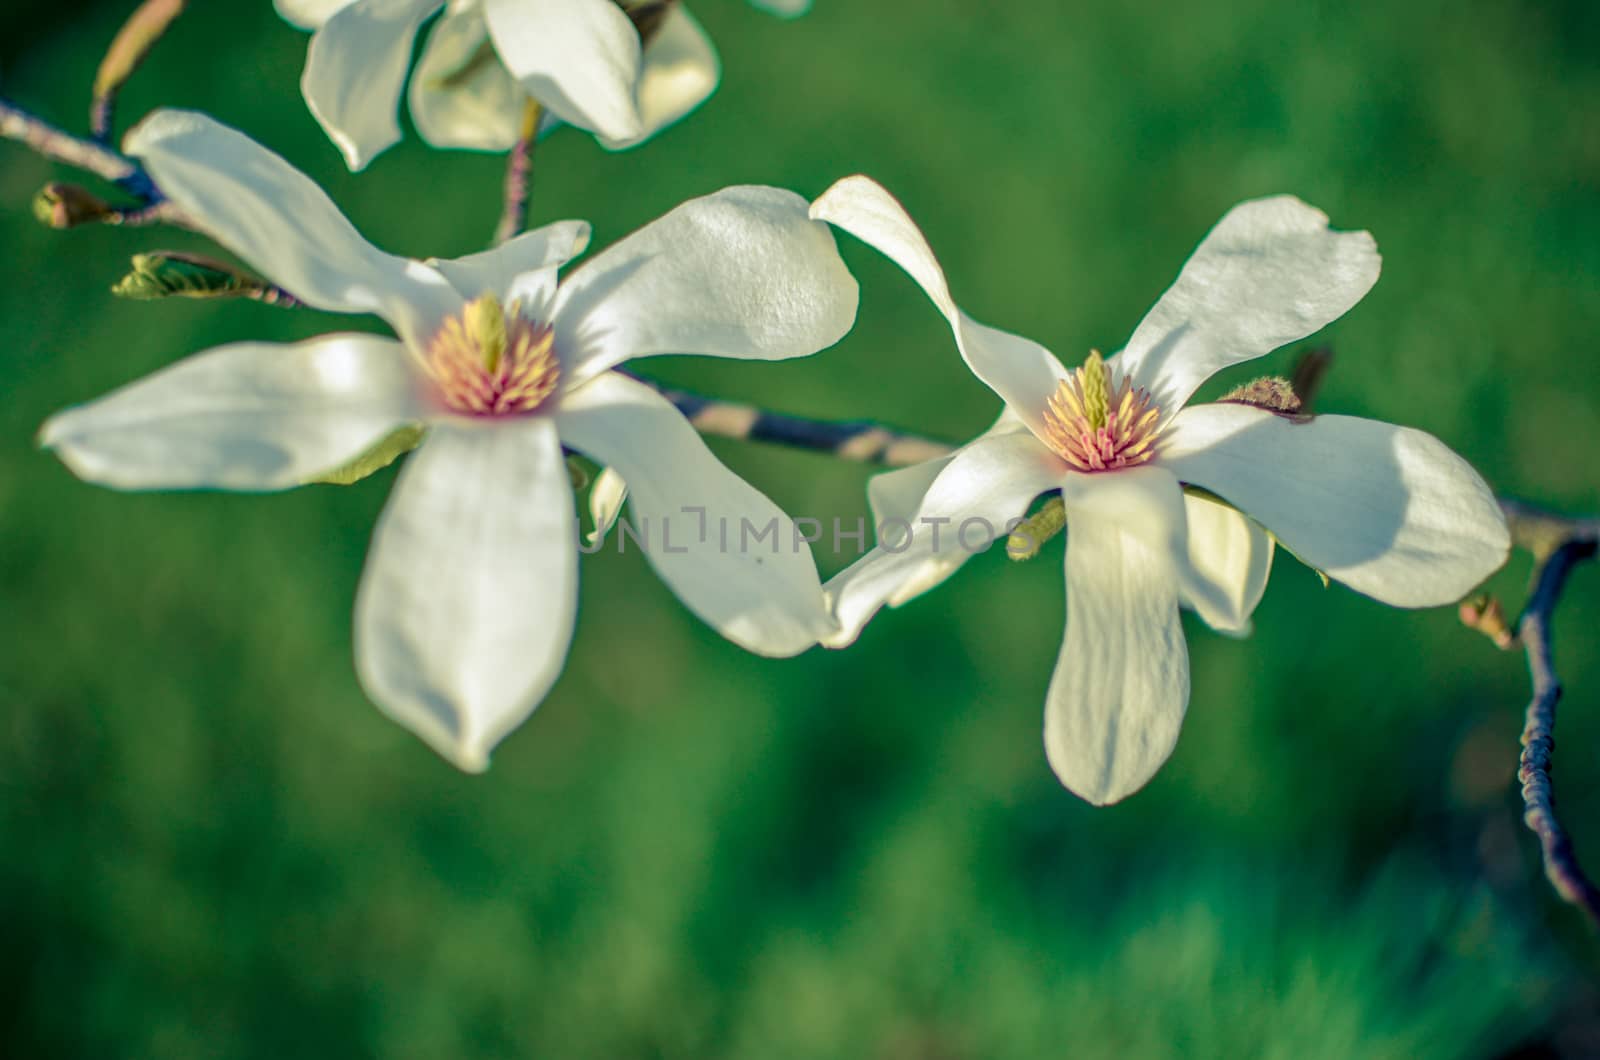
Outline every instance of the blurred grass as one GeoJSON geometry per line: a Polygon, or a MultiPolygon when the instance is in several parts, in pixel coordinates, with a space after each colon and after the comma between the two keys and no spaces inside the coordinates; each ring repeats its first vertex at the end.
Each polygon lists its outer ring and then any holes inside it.
{"type": "MultiPolygon", "coordinates": [[[[349,664],[349,612],[369,531],[392,477],[277,496],[119,495],[81,485],[29,442],[42,418],[203,347],[238,338],[303,338],[353,321],[249,305],[125,304],[105,293],[135,250],[199,244],[169,231],[43,231],[26,206],[52,167],[0,143],[0,367],[0,900],[9,942],[0,974],[0,1052],[23,1057],[577,1057],[1484,1056],[1566,1050],[1593,1024],[1594,939],[1543,887],[1512,787],[1524,673],[1442,612],[1390,612],[1282,560],[1250,640],[1230,641],[1191,625],[1192,709],[1175,757],[1145,793],[1108,811],[1080,805],[1050,777],[1037,732],[1061,625],[1060,546],[1022,569],[989,555],[915,606],[881,616],[852,651],[774,663],[747,657],[694,623],[634,555],[586,559],[578,643],[559,687],[480,779],[459,776],[363,701],[349,664]]],[[[589,217],[601,246],[691,195],[750,180],[816,193],[848,171],[872,173],[923,223],[968,311],[1074,357],[1119,345],[1210,224],[1240,198],[1288,190],[1378,237],[1386,272],[1372,296],[1325,335],[1340,352],[1322,407],[1411,423],[1445,438],[1503,491],[1590,512],[1600,505],[1595,334],[1600,333],[1600,27],[1591,3],[1213,4],[1183,14],[1150,0],[1089,10],[928,0],[895,8],[828,1],[794,24],[760,16],[740,0],[695,5],[724,55],[724,86],[701,112],[642,150],[614,156],[567,132],[541,147],[534,218],[589,217]]],[[[304,41],[260,3],[195,5],[124,97],[125,120],[159,104],[201,107],[246,130],[320,179],[368,236],[398,253],[452,255],[481,247],[496,215],[499,160],[402,145],[358,178],[345,173],[296,94],[304,41]]],[[[662,378],[804,414],[880,419],[959,439],[988,424],[996,404],[959,363],[939,317],[895,267],[847,242],[865,296],[858,329],[837,349],[791,365],[661,362],[662,378]]],[[[0,12],[0,91],[78,128],[93,68],[126,6],[21,3],[0,12]]],[[[1600,581],[1583,571],[1558,619],[1558,653],[1571,692],[1559,725],[1558,794],[1581,850],[1600,866],[1600,648],[1600,581]]],[[[717,445],[731,463],[795,512],[860,513],[863,472],[812,456],[717,445]]],[[[1521,559],[1494,584],[1520,600],[1521,559]]]]}

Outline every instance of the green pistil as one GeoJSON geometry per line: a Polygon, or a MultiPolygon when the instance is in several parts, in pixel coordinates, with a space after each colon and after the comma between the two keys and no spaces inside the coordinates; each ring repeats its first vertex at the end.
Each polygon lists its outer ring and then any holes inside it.
{"type": "Polygon", "coordinates": [[[1078,371],[1078,378],[1083,400],[1083,413],[1091,429],[1098,431],[1105,428],[1109,422],[1110,404],[1109,376],[1100,353],[1096,350],[1090,353],[1083,366],[1078,371]]]}
{"type": "Polygon", "coordinates": [[[497,371],[507,346],[507,328],[505,314],[497,298],[491,294],[484,294],[467,305],[463,313],[463,320],[467,337],[481,354],[486,371],[492,373],[497,371]]]}

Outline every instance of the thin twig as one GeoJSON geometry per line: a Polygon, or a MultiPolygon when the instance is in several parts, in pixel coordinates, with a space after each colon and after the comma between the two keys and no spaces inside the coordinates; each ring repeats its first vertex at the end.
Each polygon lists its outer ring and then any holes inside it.
{"type": "Polygon", "coordinates": [[[90,129],[92,138],[103,145],[112,136],[116,101],[121,88],[142,63],[150,51],[185,9],[187,0],[144,0],[123,25],[109,47],[98,69],[94,83],[90,114],[90,129]]]}
{"type": "Polygon", "coordinates": [[[770,443],[819,452],[850,461],[893,467],[901,467],[952,454],[956,446],[887,427],[872,421],[830,421],[776,413],[745,404],[727,402],[642,380],[665,396],[701,433],[738,440],[770,443]]]}
{"type": "Polygon", "coordinates": [[[4,99],[0,99],[0,137],[20,142],[42,156],[94,174],[121,187],[147,205],[156,202],[160,195],[139,164],[106,145],[65,132],[4,99]]]}
{"type": "Polygon", "coordinates": [[[530,99],[525,104],[519,136],[508,157],[504,186],[503,210],[493,238],[496,245],[509,241],[525,229],[528,213],[528,204],[532,188],[533,163],[542,117],[542,107],[537,101],[530,99]]]}

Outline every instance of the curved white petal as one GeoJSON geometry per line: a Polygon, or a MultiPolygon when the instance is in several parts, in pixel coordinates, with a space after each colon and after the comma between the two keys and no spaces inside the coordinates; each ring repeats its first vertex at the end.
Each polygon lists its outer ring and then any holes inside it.
{"type": "Polygon", "coordinates": [[[1397,607],[1424,607],[1456,602],[1505,562],[1509,546],[1508,532],[1498,504],[1477,472],[1435,438],[1420,431],[1364,419],[1325,415],[1301,424],[1246,405],[1217,404],[1186,408],[1173,422],[1162,444],[1160,462],[1185,481],[1204,487],[1260,522],[1302,561],[1361,592],[1397,607]]]}
{"type": "Polygon", "coordinates": [[[960,447],[946,456],[925,460],[912,465],[873,475],[867,482],[868,502],[875,526],[881,526],[888,520],[913,520],[929,489],[938,476],[961,451],[971,445],[989,438],[1028,430],[1011,409],[1006,407],[992,426],[967,445],[960,447]]]}
{"type": "Polygon", "coordinates": [[[734,643],[763,656],[786,657],[804,651],[831,630],[812,553],[793,521],[765,496],[721,464],[686,419],[666,399],[643,383],[608,372],[564,398],[556,415],[563,442],[614,470],[627,484],[630,508],[651,565],[691,611],[734,643]]]}
{"type": "Polygon", "coordinates": [[[586,539],[588,545],[592,548],[599,546],[617,522],[628,494],[627,484],[614,469],[609,467],[601,470],[592,484],[589,495],[589,506],[593,527],[586,539]]]}
{"type": "Polygon", "coordinates": [[[1327,215],[1289,195],[1244,202],[1230,210],[1198,246],[1176,280],[1144,318],[1117,359],[1122,371],[1151,393],[1169,419],[1202,382],[1225,367],[1259,357],[1317,331],[1343,315],[1364,296],[1377,280],[1382,262],[1370,233],[1330,231],[1327,215]]]}
{"type": "Polygon", "coordinates": [[[1047,695],[1044,730],[1047,758],[1063,785],[1097,806],[1116,802],[1141,788],[1168,758],[1176,742],[1189,697],[1188,661],[1178,608],[1178,575],[1172,549],[1129,519],[1139,511],[1160,511],[1166,504],[1154,491],[1147,504],[1131,504],[1133,493],[1125,473],[1078,477],[1067,503],[1066,594],[1066,634],[1047,695]]]}
{"type": "Polygon", "coordinates": [[[720,63],[713,45],[701,25],[680,4],[671,8],[643,53],[643,64],[637,91],[637,99],[641,128],[640,136],[624,140],[615,140],[601,136],[602,145],[613,150],[634,146],[690,113],[714,91],[720,79],[720,63]]]}
{"type": "Polygon", "coordinates": [[[142,160],[163,192],[209,234],[275,283],[309,305],[326,311],[380,314],[408,340],[419,344],[462,300],[439,273],[421,263],[382,252],[363,239],[318,186],[277,155],[200,113],[159,109],[130,131],[123,146],[127,154],[142,160]]]}
{"type": "Polygon", "coordinates": [[[356,0],[274,0],[274,7],[280,17],[301,29],[314,30],[321,26],[336,12],[354,2],[356,0]]]}
{"type": "Polygon", "coordinates": [[[435,259],[428,262],[443,275],[464,299],[470,300],[488,292],[500,297],[506,294],[515,280],[524,274],[563,265],[584,251],[588,245],[591,229],[587,221],[569,220],[556,222],[518,236],[490,250],[455,259],[435,259]]]}
{"type": "Polygon", "coordinates": [[[410,61],[416,33],[421,22],[441,6],[443,0],[355,0],[329,17],[310,42],[301,83],[302,92],[314,117],[340,150],[352,172],[360,170],[402,137],[396,113],[410,61]]]}
{"type": "Polygon", "coordinates": [[[179,362],[96,401],[58,413],[41,428],[40,444],[53,450],[80,478],[121,489],[214,488],[248,491],[287,489],[350,461],[395,428],[422,417],[410,361],[399,342],[376,336],[338,333],[295,344],[242,343],[217,348],[179,362]]]}
{"type": "Polygon", "coordinates": [[[944,463],[911,518],[889,516],[876,528],[881,540],[873,549],[828,582],[826,590],[839,630],[823,643],[837,649],[854,642],[867,622],[884,606],[897,606],[943,582],[971,557],[1004,537],[1035,497],[1059,484],[1063,465],[1024,429],[973,441],[951,457],[930,463],[944,463]]]}
{"type": "Polygon", "coordinates": [[[489,40],[488,30],[481,11],[472,9],[448,12],[432,26],[408,87],[408,99],[412,118],[422,138],[435,147],[507,152],[518,141],[527,94],[505,67],[489,40]]]}
{"type": "Polygon", "coordinates": [[[972,372],[1006,402],[1037,435],[1043,431],[1042,417],[1048,398],[1066,373],[1058,360],[1045,348],[1024,338],[977,323],[959,309],[950,294],[945,276],[924,236],[898,201],[877,183],[860,175],[844,178],[832,186],[812,206],[810,215],[847,231],[876,248],[905,270],[923,289],[948,320],[961,354],[972,372]]]}
{"type": "Polygon", "coordinates": [[[1214,630],[1241,636],[1251,631],[1250,617],[1265,591],[1274,549],[1272,538],[1255,522],[1228,505],[1209,497],[1189,493],[1183,497],[1188,531],[1188,562],[1208,581],[1219,588],[1226,606],[1222,611],[1213,606],[1217,598],[1206,592],[1192,596],[1180,589],[1181,603],[1197,611],[1214,630]]]}
{"type": "Polygon", "coordinates": [[[485,770],[490,750],[536,708],[560,673],[572,635],[577,599],[577,546],[571,485],[554,424],[545,416],[488,424],[437,423],[421,449],[407,460],[374,535],[356,604],[355,653],[361,683],[378,706],[464,771],[485,770]]]}
{"type": "Polygon", "coordinates": [[[808,13],[812,5],[812,0],[751,0],[753,6],[777,15],[781,17],[792,18],[808,13]]]}
{"type": "Polygon", "coordinates": [[[827,225],[808,219],[806,201],[791,192],[769,187],[740,185],[685,203],[586,261],[561,284],[554,311],[557,347],[571,386],[628,358],[673,353],[774,360],[811,354],[839,340],[853,324],[859,291],[843,263],[827,225]]]}
{"type": "Polygon", "coordinates": [[[506,67],[526,91],[560,119],[615,142],[639,139],[643,128],[636,100],[641,66],[640,39],[631,21],[613,0],[482,0],[489,32],[506,67]]]}

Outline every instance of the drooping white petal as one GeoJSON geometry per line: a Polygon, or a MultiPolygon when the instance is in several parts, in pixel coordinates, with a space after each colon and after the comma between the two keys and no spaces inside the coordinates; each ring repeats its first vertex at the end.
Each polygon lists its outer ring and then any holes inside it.
{"type": "Polygon", "coordinates": [[[396,112],[410,62],[415,35],[421,22],[441,6],[443,0],[355,0],[330,16],[310,41],[301,84],[302,92],[314,117],[341,151],[351,171],[358,171],[401,138],[396,112]]]}
{"type": "Polygon", "coordinates": [[[335,13],[355,0],[274,0],[274,6],[279,16],[301,29],[314,30],[323,24],[335,13]]]}
{"type": "Polygon", "coordinates": [[[643,128],[636,100],[641,64],[641,50],[637,31],[618,5],[608,0],[483,0],[483,10],[494,45],[507,69],[526,91],[560,119],[615,142],[639,139],[643,128]]]}
{"type": "Polygon", "coordinates": [[[839,340],[853,324],[859,291],[842,261],[828,226],[808,219],[806,201],[792,192],[770,187],[740,186],[689,201],[606,249],[577,268],[561,285],[554,310],[557,348],[572,386],[628,358],[677,353],[774,360],[811,354],[839,340]]]}
{"type": "Polygon", "coordinates": [[[1030,340],[977,323],[959,309],[950,294],[945,276],[925,237],[898,201],[877,183],[860,175],[844,178],[831,187],[812,206],[811,215],[843,229],[879,250],[906,271],[923,289],[948,320],[961,353],[970,369],[1006,403],[1035,433],[1043,432],[1042,415],[1049,397],[1066,371],[1049,351],[1030,340]]]}
{"type": "Polygon", "coordinates": [[[586,249],[590,236],[590,226],[586,221],[569,220],[556,222],[518,236],[490,250],[455,259],[435,259],[428,263],[441,272],[463,298],[470,300],[486,293],[502,296],[516,278],[528,272],[547,269],[565,264],[586,249]]]}
{"type": "Polygon", "coordinates": [[[295,344],[243,343],[221,347],[186,359],[88,404],[57,413],[41,429],[40,444],[51,449],[81,478],[120,489],[217,488],[246,491],[286,489],[347,463],[397,427],[421,418],[411,365],[402,346],[390,338],[338,333],[295,344]]]}
{"type": "MultiPolygon", "coordinates": [[[[1032,499],[1060,483],[1062,463],[1023,429],[976,440],[946,460],[911,518],[889,515],[876,528],[881,540],[874,548],[827,583],[827,593],[839,630],[823,642],[827,647],[840,648],[852,643],[872,616],[885,605],[896,606],[939,585],[971,557],[1005,536],[1014,522],[1024,516],[1032,499]]],[[[897,508],[902,498],[896,496],[890,504],[897,508]]]]}
{"type": "Polygon", "coordinates": [[[1313,333],[1342,316],[1362,298],[1378,279],[1382,259],[1369,232],[1332,232],[1325,214],[1289,195],[1244,202],[1230,210],[1200,244],[1175,281],[1145,317],[1116,359],[1123,372],[1149,391],[1169,419],[1202,382],[1225,367],[1259,357],[1313,333]]]}
{"type": "Polygon", "coordinates": [[[355,625],[356,664],[362,684],[377,705],[464,771],[485,770],[490,750],[533,711],[559,675],[571,640],[577,600],[577,541],[571,486],[555,427],[547,416],[483,424],[439,423],[402,470],[373,539],[357,599],[355,625]]]}
{"type": "Polygon", "coordinates": [[[1172,548],[1129,519],[1139,511],[1160,512],[1167,502],[1154,494],[1147,504],[1129,504],[1140,485],[1160,485],[1153,476],[1140,483],[1122,473],[1076,476],[1067,502],[1066,589],[1067,620],[1063,645],[1047,694],[1044,730],[1047,758],[1063,785],[1097,806],[1116,802],[1143,787],[1170,755],[1178,736],[1189,695],[1188,660],[1178,607],[1178,577],[1172,548]]]}
{"type": "Polygon", "coordinates": [[[1160,462],[1184,480],[1206,488],[1260,522],[1302,561],[1361,592],[1394,606],[1421,607],[1454,603],[1504,563],[1510,543],[1504,519],[1489,488],[1467,463],[1432,436],[1404,427],[1344,416],[1321,416],[1301,424],[1246,405],[1217,404],[1186,408],[1173,422],[1162,444],[1160,462]]]}
{"type": "Polygon", "coordinates": [[[309,305],[331,312],[377,313],[416,344],[462,302],[441,274],[421,263],[382,252],[363,239],[318,186],[277,155],[201,113],[159,109],[130,131],[123,146],[127,154],[142,160],[163,192],[215,239],[275,283],[309,305]]]}
{"type": "Polygon", "coordinates": [[[592,529],[585,540],[591,548],[599,545],[617,522],[628,494],[627,484],[616,470],[608,467],[601,470],[592,484],[589,495],[589,505],[592,523],[592,529]]]}
{"type": "Polygon", "coordinates": [[[1213,605],[1217,598],[1204,592],[1192,598],[1179,587],[1182,604],[1196,610],[1215,631],[1244,636],[1250,631],[1250,617],[1265,591],[1274,549],[1272,538],[1255,522],[1228,505],[1209,497],[1189,493],[1183,498],[1188,529],[1188,562],[1208,581],[1219,588],[1227,607],[1219,612],[1213,605]]]}
{"type": "Polygon", "coordinates": [[[641,125],[640,135],[624,141],[601,137],[603,146],[614,150],[634,146],[690,113],[714,91],[720,78],[720,63],[713,45],[701,25],[680,5],[671,8],[643,53],[643,64],[637,91],[637,100],[641,125]]]}
{"type": "Polygon", "coordinates": [[[685,418],[669,402],[645,384],[608,372],[564,398],[556,416],[563,442],[613,469],[626,483],[635,530],[653,567],[692,612],[733,642],[760,655],[783,657],[804,651],[831,629],[812,555],[794,523],[774,503],[719,462],[685,418]]]}
{"type": "Polygon", "coordinates": [[[812,5],[812,0],[751,0],[752,5],[781,17],[792,18],[808,13],[812,5]]]}
{"type": "Polygon", "coordinates": [[[508,71],[490,42],[482,11],[472,8],[459,12],[449,11],[432,26],[407,90],[411,115],[422,138],[435,147],[499,152],[508,150],[518,141],[527,94],[508,71]]]}

